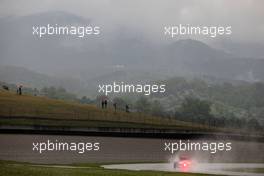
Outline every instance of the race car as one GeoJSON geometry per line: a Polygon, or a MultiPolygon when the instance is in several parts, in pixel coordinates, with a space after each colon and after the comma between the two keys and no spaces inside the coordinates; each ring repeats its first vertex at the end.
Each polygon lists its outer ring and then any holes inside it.
{"type": "Polygon", "coordinates": [[[189,157],[185,156],[180,156],[179,159],[173,162],[173,166],[175,169],[178,168],[183,171],[185,171],[189,170],[190,166],[191,168],[192,163],[191,159],[189,157]]]}

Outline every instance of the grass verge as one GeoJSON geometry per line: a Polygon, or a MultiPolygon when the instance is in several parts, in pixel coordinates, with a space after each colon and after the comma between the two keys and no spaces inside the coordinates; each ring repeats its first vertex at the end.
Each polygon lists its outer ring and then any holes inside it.
{"type": "Polygon", "coordinates": [[[44,164],[43,167],[39,165],[33,166],[35,165],[24,163],[18,163],[5,161],[1,161],[0,164],[0,175],[7,176],[210,176],[206,174],[202,174],[180,173],[165,172],[153,171],[137,171],[115,170],[105,169],[96,164],[86,164],[85,167],[75,168],[53,167],[47,167],[46,168],[44,164]]]}
{"type": "Polygon", "coordinates": [[[183,130],[202,131],[216,131],[221,129],[212,128],[202,125],[180,121],[173,119],[156,117],[140,113],[128,113],[121,111],[116,112],[110,109],[104,110],[92,105],[85,105],[73,102],[51,99],[44,97],[38,97],[27,95],[19,96],[12,92],[4,91],[0,90],[0,125],[40,125],[53,126],[86,127],[116,127],[151,128],[167,128],[183,130]]]}

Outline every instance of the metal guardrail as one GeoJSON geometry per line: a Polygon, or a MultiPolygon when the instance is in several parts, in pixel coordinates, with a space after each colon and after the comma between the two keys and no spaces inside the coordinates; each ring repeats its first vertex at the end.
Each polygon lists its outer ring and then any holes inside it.
{"type": "Polygon", "coordinates": [[[85,128],[73,127],[62,127],[56,126],[58,127],[42,126],[20,126],[6,125],[2,125],[0,128],[0,133],[23,134],[35,134],[54,135],[52,134],[59,135],[72,135],[91,136],[95,136],[126,137],[149,138],[172,139],[191,139],[204,137],[207,139],[215,139],[236,140],[255,141],[264,142],[264,135],[245,135],[228,133],[218,132],[211,132],[185,131],[169,129],[160,129],[130,128],[106,127],[89,127],[85,128]]]}

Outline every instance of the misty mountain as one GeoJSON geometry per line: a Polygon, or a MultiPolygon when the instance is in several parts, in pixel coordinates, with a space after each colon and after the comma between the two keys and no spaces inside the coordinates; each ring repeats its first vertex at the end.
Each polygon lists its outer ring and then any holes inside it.
{"type": "Polygon", "coordinates": [[[213,43],[214,46],[221,49],[227,51],[225,52],[231,53],[236,56],[240,57],[255,58],[263,59],[264,55],[264,49],[263,51],[264,45],[264,44],[259,42],[249,42],[251,43],[245,42],[235,42],[231,40],[223,39],[222,40],[218,40],[214,42],[213,43]]]}
{"type": "Polygon", "coordinates": [[[173,54],[169,57],[176,66],[177,62],[182,65],[182,67],[186,69],[190,72],[196,75],[200,75],[213,76],[219,78],[231,79],[238,80],[243,80],[252,82],[264,80],[264,72],[262,68],[264,68],[264,59],[259,59],[243,57],[238,57],[225,52],[221,50],[214,49],[203,43],[198,41],[192,40],[180,40],[170,46],[168,53],[172,53],[173,54]]]}
{"type": "Polygon", "coordinates": [[[10,66],[0,66],[0,78],[1,82],[5,82],[13,84],[18,85],[22,84],[24,87],[35,88],[42,89],[40,88],[53,86],[56,87],[61,87],[65,88],[69,91],[74,92],[78,92],[82,86],[79,80],[70,78],[60,78],[49,76],[20,67],[10,66]]]}
{"type": "Polygon", "coordinates": [[[102,83],[115,81],[134,82],[147,82],[155,80],[161,80],[169,77],[178,76],[212,76],[217,78],[233,80],[233,79],[251,81],[249,82],[264,81],[264,60],[247,57],[238,56],[217,48],[213,48],[202,42],[190,39],[186,40],[178,40],[172,43],[154,43],[143,36],[136,31],[122,27],[118,30],[106,36],[107,28],[102,30],[102,35],[83,38],[79,38],[75,36],[51,36],[40,38],[32,35],[32,26],[37,25],[57,24],[60,25],[78,25],[82,26],[93,25],[98,25],[94,19],[88,19],[69,13],[63,12],[51,11],[20,17],[6,17],[0,19],[0,38],[1,36],[0,49],[1,55],[0,64],[3,65],[17,66],[32,70],[34,72],[27,73],[16,68],[11,73],[7,68],[1,75],[2,81],[8,81],[15,82],[23,80],[29,83],[34,87],[43,86],[42,80],[49,80],[49,85],[64,85],[67,90],[73,90],[85,93],[87,89],[94,91],[98,84],[102,83]],[[68,78],[74,80],[72,86],[70,82],[66,84],[55,80],[59,77],[68,78]],[[36,74],[35,72],[43,73],[50,76],[41,79],[42,75],[36,74]],[[16,79],[15,74],[25,75],[22,78],[16,79]],[[31,77],[30,74],[35,75],[31,77]]]}

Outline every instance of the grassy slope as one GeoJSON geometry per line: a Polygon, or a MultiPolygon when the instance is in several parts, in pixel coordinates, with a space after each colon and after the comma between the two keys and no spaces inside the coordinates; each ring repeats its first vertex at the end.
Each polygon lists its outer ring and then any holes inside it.
{"type": "Polygon", "coordinates": [[[175,120],[151,116],[138,113],[115,112],[111,109],[103,110],[92,105],[85,105],[72,102],[51,99],[43,97],[37,97],[26,95],[19,96],[12,92],[2,91],[0,89],[0,124],[15,125],[33,125],[68,126],[72,126],[110,127],[143,127],[170,128],[184,130],[182,129],[202,130],[206,131],[211,129],[207,127],[195,124],[188,123],[175,120]],[[2,117],[12,117],[12,119],[4,118],[2,117]]]}
{"type": "Polygon", "coordinates": [[[204,174],[198,174],[176,173],[163,172],[153,171],[134,171],[118,170],[114,170],[104,169],[99,166],[100,165],[93,164],[85,166],[88,168],[58,168],[44,167],[34,166],[27,164],[19,164],[2,161],[0,163],[0,175],[7,176],[58,176],[62,175],[67,176],[207,176],[204,174]]]}

